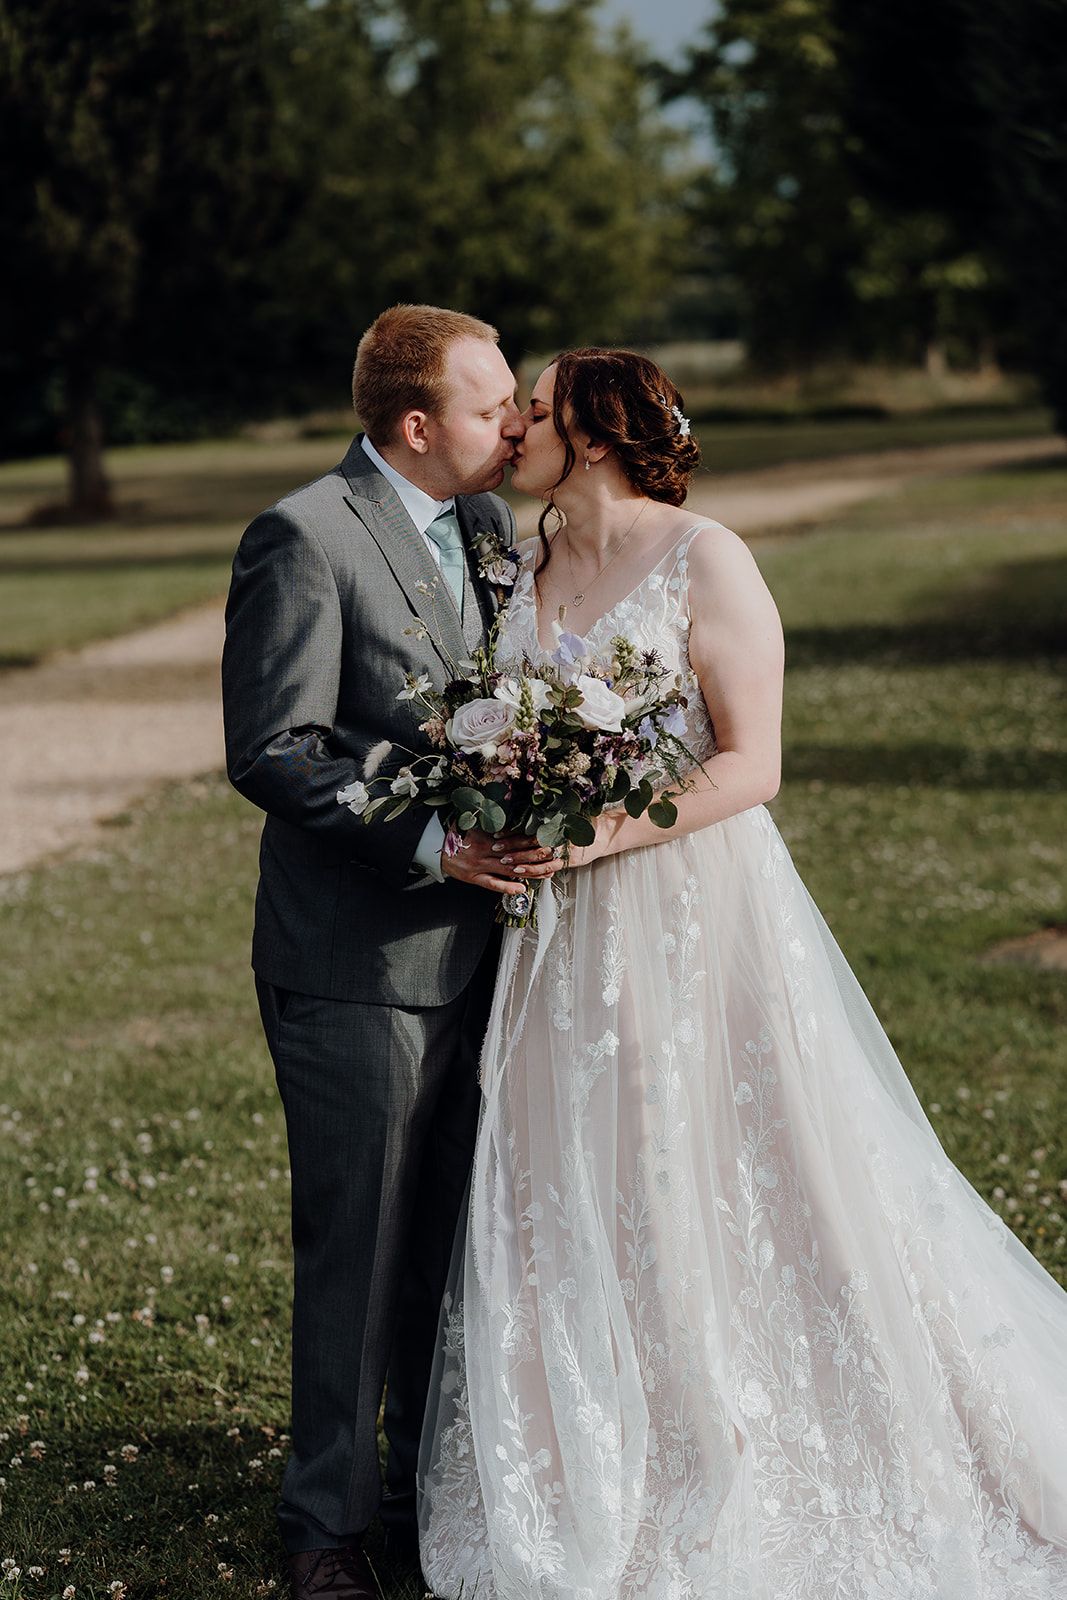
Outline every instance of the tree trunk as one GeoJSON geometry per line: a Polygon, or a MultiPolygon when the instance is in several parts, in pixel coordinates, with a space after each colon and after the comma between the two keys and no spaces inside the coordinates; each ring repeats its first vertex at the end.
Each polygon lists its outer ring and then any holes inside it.
{"type": "Polygon", "coordinates": [[[71,368],[67,378],[67,421],[66,440],[68,459],[69,510],[78,520],[112,516],[115,509],[103,458],[103,427],[97,398],[95,373],[71,368]]]}

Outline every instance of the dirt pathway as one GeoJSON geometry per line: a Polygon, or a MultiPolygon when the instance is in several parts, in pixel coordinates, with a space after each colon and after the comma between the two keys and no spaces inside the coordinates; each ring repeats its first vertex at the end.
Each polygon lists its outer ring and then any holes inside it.
{"type": "MultiPolygon", "coordinates": [[[[92,840],[98,825],[161,785],[219,769],[224,764],[217,670],[224,628],[221,600],[135,633],[53,657],[33,668],[0,673],[0,748],[5,752],[0,791],[0,873],[13,873],[44,857],[92,840]]],[[[703,482],[688,502],[698,514],[711,516],[747,536],[812,521],[848,505],[894,491],[915,480],[1047,457],[1059,447],[1047,438],[905,450],[783,466],[703,482]]],[[[525,532],[536,525],[536,507],[519,520],[525,532]]]]}

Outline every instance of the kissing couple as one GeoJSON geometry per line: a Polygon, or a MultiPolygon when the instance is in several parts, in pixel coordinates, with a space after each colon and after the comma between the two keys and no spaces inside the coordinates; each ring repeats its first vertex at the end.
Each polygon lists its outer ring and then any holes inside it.
{"type": "Polygon", "coordinates": [[[564,351],[539,376],[523,412],[493,327],[440,307],[394,306],[360,340],[352,394],[363,428],[338,467],[255,518],[235,555],[223,668],[228,774],[265,814],[252,958],[262,1020],[287,1117],[295,1257],[291,1446],[278,1509],[294,1600],[380,1594],[363,1538],[379,1516],[389,1558],[447,1600],[1057,1600],[1067,1597],[1067,1296],[978,1196],[945,1155],[880,1024],[801,881],[766,807],[779,785],[784,641],[775,605],[744,542],[683,506],[699,456],[677,388],[653,361],[624,349],[564,351]],[[621,635],[682,679],[693,765],[669,828],[609,806],[565,861],[531,839],[469,832],[452,852],[433,809],[366,824],[337,795],[429,746],[404,680],[424,675],[436,689],[484,642],[503,598],[496,661],[545,663],[558,615],[595,650],[621,635]],[[558,912],[546,951],[531,928],[498,925],[499,902],[541,879],[558,912]],[[494,494],[510,468],[512,489],[543,503],[538,536],[517,546],[512,509],[494,494]]]}

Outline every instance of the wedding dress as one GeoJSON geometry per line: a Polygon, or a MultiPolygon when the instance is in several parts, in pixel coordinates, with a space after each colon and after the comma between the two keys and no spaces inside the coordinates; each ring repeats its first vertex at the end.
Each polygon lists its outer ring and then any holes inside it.
{"type": "MultiPolygon", "coordinates": [[[[482,1066],[484,1100],[466,1232],[458,1243],[420,1469],[421,1554],[426,1579],[444,1600],[1057,1600],[1067,1593],[1067,1297],[944,1155],[883,1030],[799,877],[769,813],[760,805],[688,836],[606,858],[554,880],[558,919],[547,945],[531,930],[508,930],[482,1066]]],[[[689,681],[690,746],[701,760],[714,752],[714,732],[687,657],[687,554],[698,527],[585,635],[596,648],[618,633],[656,650],[689,681]]],[[[529,563],[514,590],[501,650],[541,660],[529,563]]]]}

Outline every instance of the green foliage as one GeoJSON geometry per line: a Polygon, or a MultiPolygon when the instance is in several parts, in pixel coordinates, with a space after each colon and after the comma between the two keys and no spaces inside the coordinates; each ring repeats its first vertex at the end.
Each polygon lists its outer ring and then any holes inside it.
{"type": "MultiPolygon", "coordinates": [[[[933,347],[953,345],[956,353],[974,357],[987,336],[1000,282],[995,262],[962,231],[951,214],[916,185],[897,208],[885,203],[859,164],[864,147],[857,116],[856,38],[870,43],[852,8],[832,0],[725,0],[684,70],[668,80],[671,90],[695,95],[707,110],[719,159],[697,206],[704,226],[714,237],[722,271],[736,298],[740,325],[754,361],[768,369],[789,369],[834,355],[919,360],[933,347]]],[[[896,8],[881,6],[881,27],[891,27],[896,8]]],[[[925,36],[925,28],[908,35],[913,55],[916,38],[925,36]]]]}
{"type": "Polygon", "coordinates": [[[62,374],[69,404],[75,375],[94,403],[102,382],[125,392],[127,419],[181,395],[215,419],[343,396],[358,332],[382,307],[398,300],[454,304],[498,322],[509,354],[595,336],[619,340],[640,324],[663,285],[679,224],[670,158],[678,137],[662,120],[639,53],[624,35],[605,43],[589,5],[567,0],[548,8],[529,0],[242,0],[220,10],[205,0],[147,0],[133,9],[117,0],[93,0],[73,18],[61,0],[0,0],[0,170],[6,209],[0,228],[0,365],[41,404],[56,402],[41,374],[62,374]]]}

